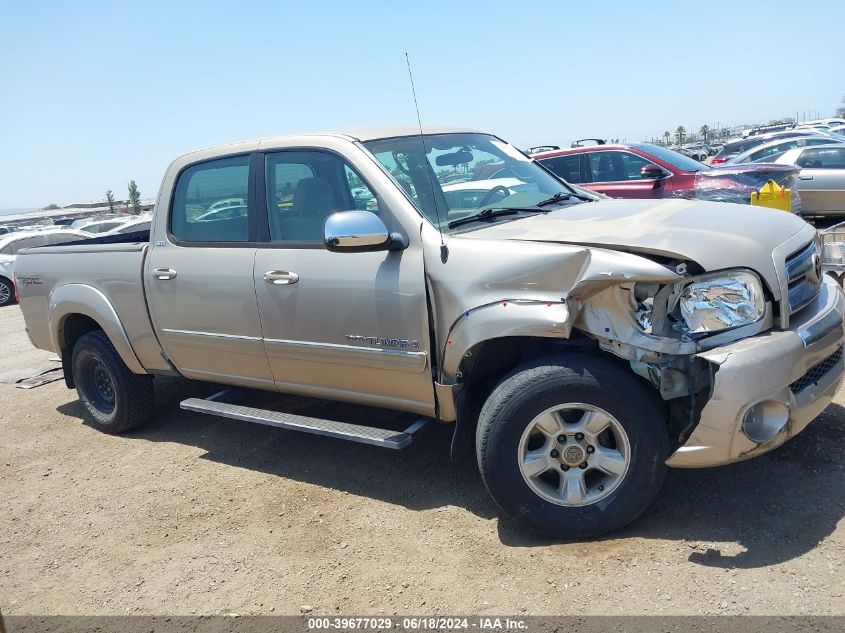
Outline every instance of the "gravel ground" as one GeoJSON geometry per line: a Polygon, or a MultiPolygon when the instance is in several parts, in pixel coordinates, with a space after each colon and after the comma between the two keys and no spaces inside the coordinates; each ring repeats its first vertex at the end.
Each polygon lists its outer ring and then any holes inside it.
{"type": "MultiPolygon", "coordinates": [[[[845,614],[845,522],[845,393],[801,435],[777,451],[752,461],[718,469],[670,472],[660,498],[635,524],[609,537],[591,541],[553,542],[536,539],[497,515],[471,459],[457,465],[448,461],[449,428],[439,427],[402,453],[180,411],[179,399],[212,392],[213,386],[178,382],[161,385],[154,424],[122,437],[104,435],[83,424],[76,396],[59,381],[27,392],[0,383],[0,610],[5,614],[297,614],[308,609],[317,614],[845,614]]],[[[0,373],[42,365],[53,355],[32,350],[25,336],[18,307],[0,308],[0,373]]],[[[299,408],[315,406],[304,399],[290,398],[287,404],[299,408]]]]}

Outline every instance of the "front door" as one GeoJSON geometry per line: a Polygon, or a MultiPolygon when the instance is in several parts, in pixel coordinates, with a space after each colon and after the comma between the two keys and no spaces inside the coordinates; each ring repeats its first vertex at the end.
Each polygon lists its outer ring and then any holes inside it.
{"type": "Polygon", "coordinates": [[[587,163],[586,168],[589,179],[587,186],[593,190],[614,198],[661,198],[663,191],[661,180],[643,179],[640,173],[641,167],[655,164],[630,152],[615,150],[606,150],[585,153],[587,163]]]}
{"type": "Polygon", "coordinates": [[[826,148],[822,147],[803,150],[798,160],[798,165],[802,167],[797,184],[801,202],[801,214],[806,216],[815,215],[839,215],[845,213],[845,153],[845,148],[826,148]]]}
{"type": "Polygon", "coordinates": [[[165,352],[182,374],[190,378],[263,388],[274,388],[264,349],[254,285],[255,236],[254,205],[249,202],[254,196],[249,190],[250,156],[244,155],[203,162],[189,167],[179,175],[169,217],[170,221],[166,240],[159,240],[151,249],[146,266],[146,277],[151,315],[165,352]]]}
{"type": "Polygon", "coordinates": [[[268,359],[278,390],[407,410],[430,416],[434,411],[433,381],[430,362],[426,293],[421,249],[413,246],[401,252],[334,253],[325,249],[322,240],[323,221],[332,212],[359,209],[379,214],[391,230],[400,229],[371,186],[339,155],[330,151],[294,150],[268,153],[265,158],[266,199],[269,241],[258,246],[255,264],[255,285],[268,359]]]}

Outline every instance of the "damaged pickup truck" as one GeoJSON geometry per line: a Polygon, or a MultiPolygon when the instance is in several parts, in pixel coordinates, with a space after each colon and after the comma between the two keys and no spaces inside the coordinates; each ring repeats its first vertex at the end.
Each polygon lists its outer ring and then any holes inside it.
{"type": "Polygon", "coordinates": [[[589,537],[621,527],[636,518],[658,494],[666,468],[723,465],[762,454],[802,431],[831,401],[843,378],[843,292],[821,272],[816,230],[794,215],[755,207],[687,200],[609,200],[569,185],[496,136],[455,129],[396,129],[264,139],[191,153],[176,159],[163,178],[149,235],[133,234],[24,251],[14,271],[28,333],[34,345],[61,354],[68,386],[76,388],[92,425],[108,433],[126,432],[152,416],[154,376],[166,375],[366,405],[413,414],[413,424],[400,431],[227,402],[226,394],[183,401],[183,409],[392,448],[405,448],[429,422],[454,423],[453,454],[474,446],[484,483],[501,508],[537,531],[557,537],[589,537]]]}

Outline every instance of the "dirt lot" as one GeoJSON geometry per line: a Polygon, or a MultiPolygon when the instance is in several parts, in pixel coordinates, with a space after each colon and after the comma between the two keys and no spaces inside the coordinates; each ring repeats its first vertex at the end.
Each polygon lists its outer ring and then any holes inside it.
{"type": "MultiPolygon", "coordinates": [[[[173,383],[162,388],[153,425],[121,438],[100,434],[83,424],[75,393],[58,382],[28,391],[0,384],[0,610],[6,614],[283,614],[310,608],[317,614],[527,613],[532,614],[845,614],[845,454],[845,393],[802,435],[768,456],[727,468],[670,472],[660,498],[638,522],[607,539],[564,543],[536,540],[496,514],[471,460],[455,465],[448,460],[449,429],[439,428],[405,451],[397,452],[183,412],[177,406],[182,397],[212,392],[213,386],[173,383]]],[[[0,374],[45,363],[51,355],[30,349],[17,306],[0,308],[0,374]]],[[[291,406],[308,406],[302,399],[291,399],[291,406]]]]}

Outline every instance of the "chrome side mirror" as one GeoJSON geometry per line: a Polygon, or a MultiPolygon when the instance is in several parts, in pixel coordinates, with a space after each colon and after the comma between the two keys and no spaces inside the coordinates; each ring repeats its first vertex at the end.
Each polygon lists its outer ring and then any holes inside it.
{"type": "Polygon", "coordinates": [[[381,250],[400,250],[407,247],[407,239],[399,234],[390,234],[383,221],[375,214],[368,211],[355,210],[334,213],[327,218],[324,225],[324,244],[328,250],[338,252],[361,252],[381,250]]]}

